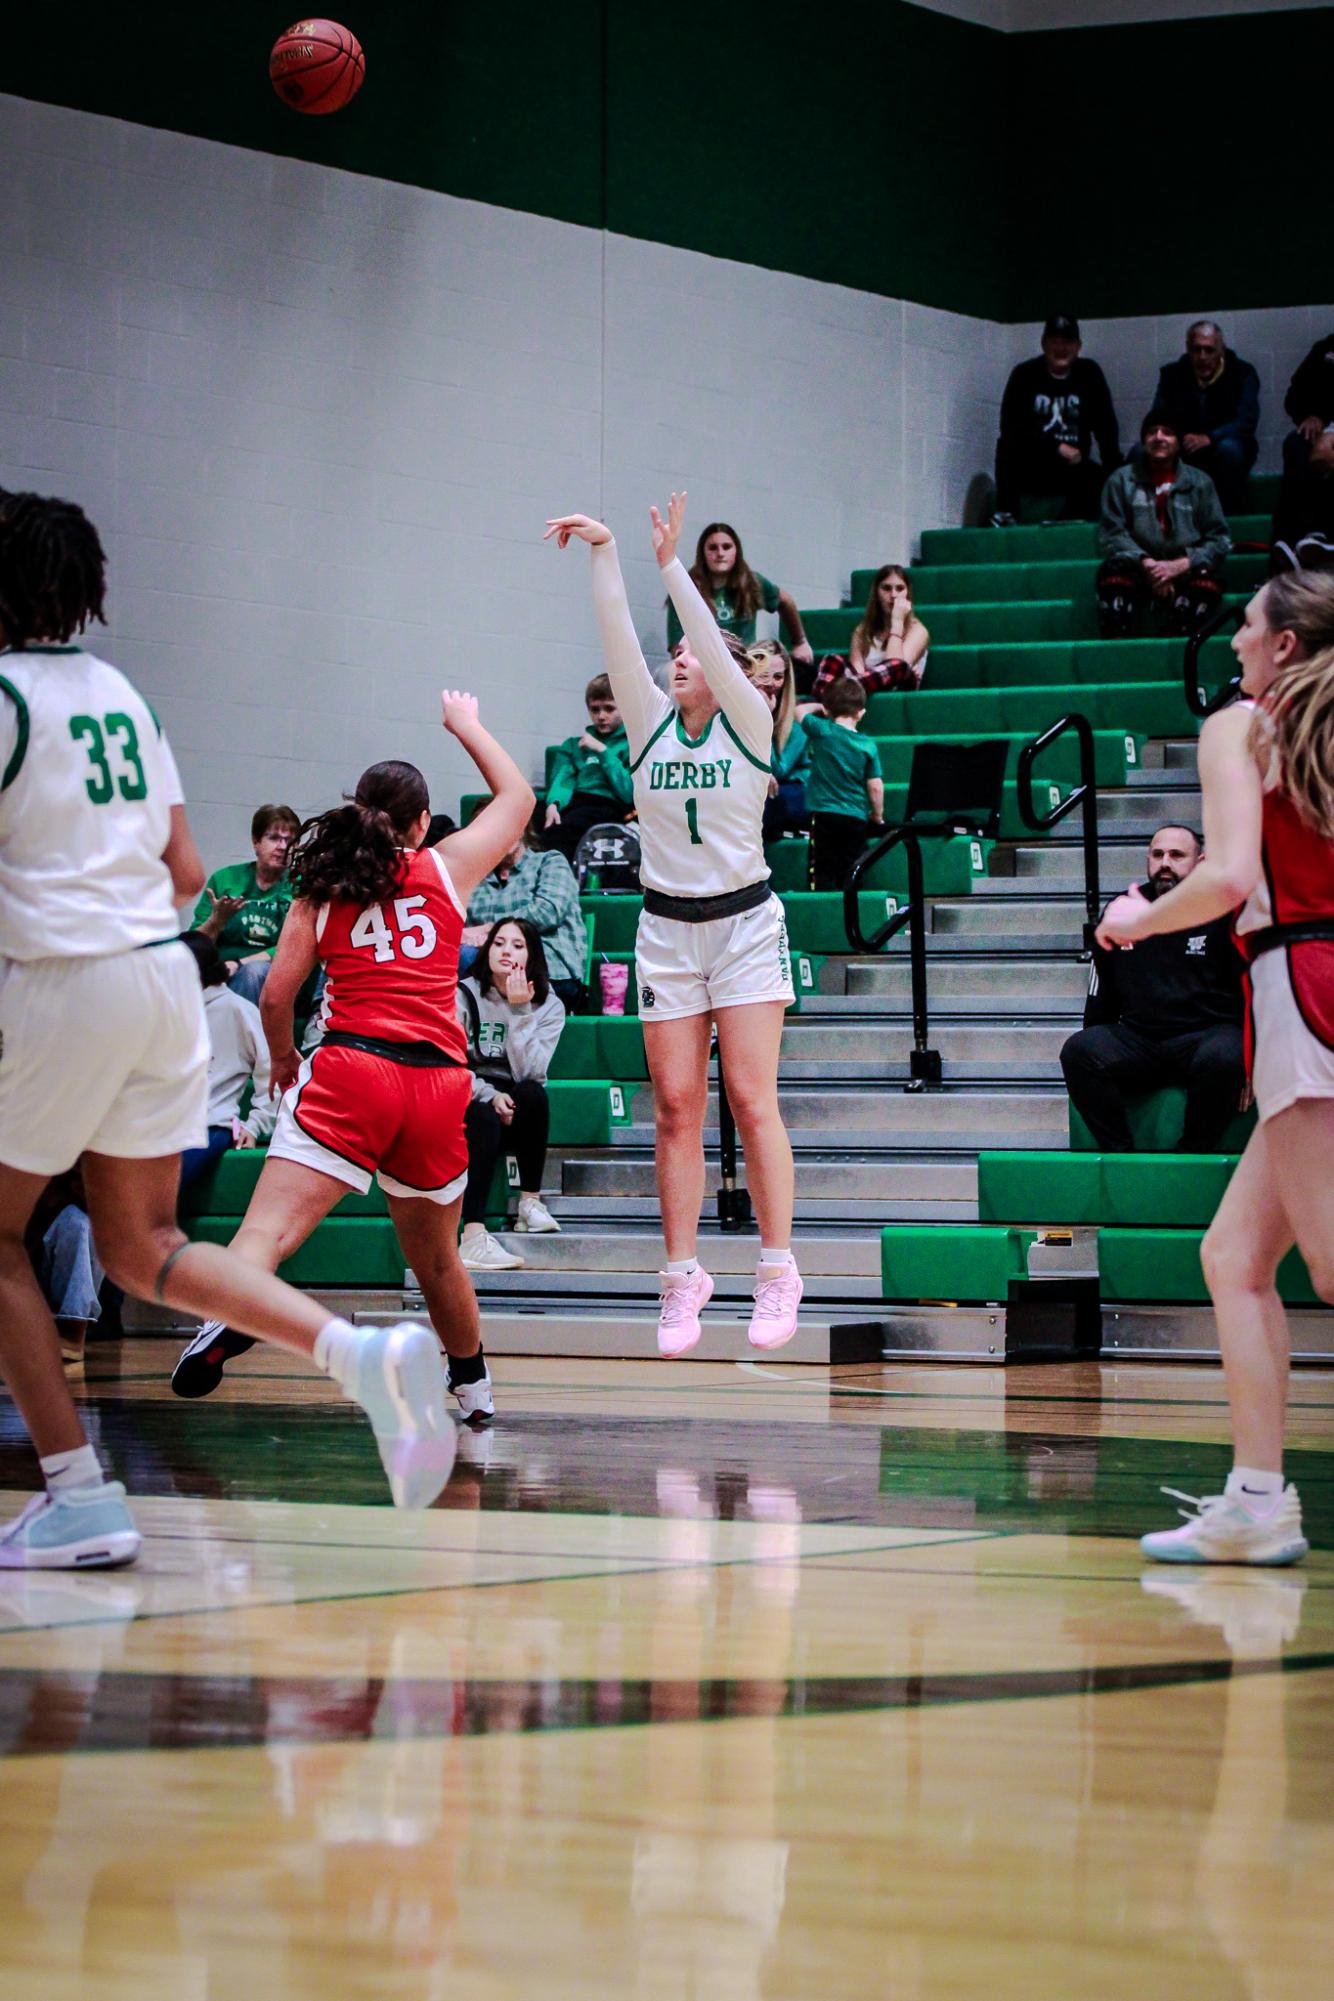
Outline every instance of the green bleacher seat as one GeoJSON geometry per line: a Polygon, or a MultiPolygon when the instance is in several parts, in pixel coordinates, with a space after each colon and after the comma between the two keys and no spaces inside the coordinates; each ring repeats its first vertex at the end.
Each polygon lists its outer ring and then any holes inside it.
{"type": "MultiPolygon", "coordinates": [[[[913,570],[914,603],[935,636],[932,612],[936,607],[1013,602],[1093,599],[1099,563],[1097,557],[1020,562],[922,563],[913,570]]],[[[1234,553],[1227,561],[1226,580],[1229,592],[1253,592],[1265,582],[1269,558],[1260,553],[1234,553]]],[[[852,572],[851,591],[854,622],[862,615],[876,571],[861,568],[852,572]]]]}
{"type": "MultiPolygon", "coordinates": [[[[1203,1230],[1175,1230],[1156,1228],[1108,1228],[1099,1232],[1098,1249],[1101,1292],[1104,1303],[1205,1304],[1208,1300],[1199,1257],[1203,1230]]],[[[1278,1273],[1278,1291],[1286,1304],[1311,1306],[1319,1303],[1300,1255],[1294,1250],[1284,1258],[1278,1273]]]]}
{"type": "Polygon", "coordinates": [[[978,1161],[978,1214],[983,1223],[1205,1228],[1213,1218],[1236,1164],[1236,1155],[1114,1154],[1027,1151],[981,1152],[978,1161]]]}
{"type": "MultiPolygon", "coordinates": [[[[1124,786],[1127,771],[1142,765],[1145,737],[1134,733],[1098,730],[1095,734],[1095,766],[1098,785],[1113,787],[1124,786]]],[[[913,755],[922,738],[876,736],[882,776],[886,783],[908,783],[913,755]]],[[[1079,747],[1074,735],[1064,736],[1042,754],[1038,776],[1073,783],[1079,776],[1079,747]]],[[[1014,775],[1020,750],[1030,739],[1028,734],[1014,733],[1010,738],[1009,776],[1014,775]]],[[[929,740],[951,744],[968,744],[978,740],[972,736],[950,733],[929,740]]]]}
{"type": "Polygon", "coordinates": [[[1006,1302],[1009,1280],[1026,1276],[1027,1248],[1036,1233],[1017,1229],[943,1225],[929,1227],[890,1224],[882,1228],[882,1293],[886,1301],[1006,1302]]]}
{"type": "MultiPolygon", "coordinates": [[[[1096,523],[1060,522],[1010,528],[937,529],[924,531],[921,538],[921,565],[1041,563],[1057,560],[1092,559],[1098,556],[1098,529],[1096,523]]],[[[1272,505],[1269,511],[1252,513],[1231,518],[1230,529],[1234,543],[1250,541],[1268,543],[1272,527],[1272,505]]]]}
{"type": "MultiPolygon", "coordinates": [[[[1141,1153],[1170,1153],[1175,1151],[1182,1134],[1186,1101],[1184,1088],[1174,1086],[1127,1098],[1127,1118],[1137,1151],[1141,1153]]],[[[1255,1113],[1252,1109],[1234,1116],[1221,1136],[1219,1152],[1239,1155],[1255,1125],[1255,1113]]],[[[1072,1103],[1069,1107],[1070,1146],[1073,1150],[1092,1153],[1098,1151],[1092,1135],[1072,1103]]]]}
{"type": "Polygon", "coordinates": [[[1094,727],[1148,736],[1188,736],[1196,733],[1200,724],[1187,708],[1179,675],[1170,681],[1105,685],[1020,685],[1001,690],[986,687],[934,693],[927,688],[914,694],[880,693],[873,695],[868,706],[865,730],[877,736],[965,736],[971,739],[996,734],[1036,735],[1067,713],[1083,713],[1094,727]]]}
{"type": "Polygon", "coordinates": [[[641,1023],[636,1015],[579,1017],[566,1021],[551,1064],[550,1081],[581,1079],[606,1079],[621,1082],[640,1082],[648,1078],[641,1023]]]}

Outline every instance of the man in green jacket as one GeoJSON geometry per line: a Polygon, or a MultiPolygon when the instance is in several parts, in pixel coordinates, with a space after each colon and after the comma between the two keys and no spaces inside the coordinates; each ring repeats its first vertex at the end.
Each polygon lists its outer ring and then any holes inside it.
{"type": "Polygon", "coordinates": [[[257,1003],[293,893],[287,870],[288,854],[302,824],[294,811],[287,805],[263,804],[252,817],[253,862],[230,865],[215,871],[208,879],[193,916],[192,928],[213,939],[229,969],[229,986],[245,998],[257,1003]]]}
{"type": "Polygon", "coordinates": [[[572,865],[579,840],[592,825],[625,821],[633,805],[633,783],[629,762],[628,740],[607,675],[599,674],[589,682],[584,693],[589,720],[587,730],[564,741],[554,752],[546,797],[544,825],[548,846],[558,849],[572,865]]]}
{"type": "Polygon", "coordinates": [[[1100,543],[1103,560],[1097,579],[1099,625],[1103,638],[1129,637],[1143,608],[1148,610],[1158,629],[1185,636],[1206,619],[1220,601],[1223,566],[1231,547],[1228,526],[1213,481],[1206,473],[1181,461],[1181,439],[1170,418],[1157,410],[1143,420],[1139,452],[1107,479],[1102,493],[1100,543]]]}

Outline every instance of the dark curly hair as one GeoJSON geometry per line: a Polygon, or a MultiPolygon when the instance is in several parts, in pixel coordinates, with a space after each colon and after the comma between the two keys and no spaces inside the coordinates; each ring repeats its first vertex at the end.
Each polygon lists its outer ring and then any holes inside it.
{"type": "Polygon", "coordinates": [[[35,643],[66,643],[94,619],[104,622],[106,558],[97,530],[80,507],[73,503],[28,492],[0,492],[0,622],[6,643],[17,651],[35,643]]]}
{"type": "Polygon", "coordinates": [[[359,779],[353,795],[343,804],[305,822],[289,859],[289,872],[295,894],[316,905],[342,899],[365,907],[391,896],[404,879],[403,838],[423,812],[429,812],[429,794],[423,774],[412,764],[392,759],[369,767],[359,779]]]}

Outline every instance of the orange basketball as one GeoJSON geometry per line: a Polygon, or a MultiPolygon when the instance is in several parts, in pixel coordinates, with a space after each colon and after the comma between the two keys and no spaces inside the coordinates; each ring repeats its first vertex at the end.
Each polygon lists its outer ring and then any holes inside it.
{"type": "Polygon", "coordinates": [[[269,73],[275,90],[288,106],[301,113],[319,115],[334,112],[346,105],[360,88],[365,76],[365,57],[359,41],[345,26],[326,19],[307,19],[296,22],[277,40],[270,54],[269,73]]]}

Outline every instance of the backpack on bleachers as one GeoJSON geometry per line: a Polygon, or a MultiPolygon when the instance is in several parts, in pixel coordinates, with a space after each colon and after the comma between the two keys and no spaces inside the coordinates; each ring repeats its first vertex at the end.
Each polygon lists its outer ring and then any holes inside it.
{"type": "Polygon", "coordinates": [[[591,889],[624,894],[639,894],[641,890],[640,876],[641,848],[639,831],[637,825],[621,823],[601,823],[587,829],[576,847],[573,865],[580,890],[591,889]]]}

